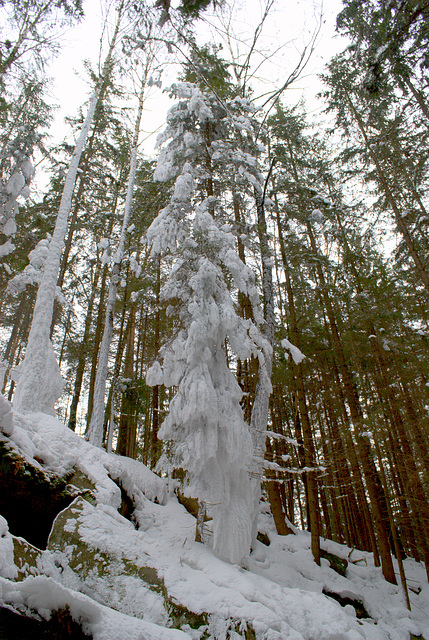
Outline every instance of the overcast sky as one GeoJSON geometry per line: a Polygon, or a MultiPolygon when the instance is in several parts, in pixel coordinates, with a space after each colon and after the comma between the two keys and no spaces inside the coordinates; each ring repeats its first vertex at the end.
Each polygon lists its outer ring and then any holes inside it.
{"type": "MultiPolygon", "coordinates": [[[[303,96],[310,113],[322,110],[315,97],[321,86],[317,76],[332,55],[344,48],[345,42],[335,35],[335,19],[342,6],[341,0],[326,0],[322,3],[317,0],[277,0],[266,23],[257,47],[270,57],[270,61],[260,67],[255,85],[256,94],[271,90],[275,87],[281,86],[297,62],[302,51],[319,27],[321,12],[322,19],[314,53],[302,76],[288,91],[284,98],[294,104],[303,96]]],[[[54,81],[51,90],[51,100],[60,106],[57,112],[55,123],[51,130],[54,143],[65,137],[72,143],[69,129],[64,123],[64,116],[75,115],[88,96],[83,60],[88,59],[94,64],[98,61],[100,42],[105,15],[105,2],[101,0],[85,0],[84,5],[86,18],[79,26],[66,31],[62,39],[62,50],[49,69],[54,81]]],[[[254,30],[260,20],[265,3],[261,0],[235,0],[234,5],[234,29],[242,54],[246,53],[254,30]]],[[[146,105],[142,138],[147,138],[144,147],[146,154],[152,154],[156,136],[149,134],[162,128],[169,102],[161,90],[155,89],[146,105]]],[[[217,43],[222,42],[222,25],[210,13],[206,13],[203,20],[197,24],[198,44],[212,40],[217,43]]],[[[178,64],[169,66],[168,72],[163,74],[165,87],[173,80],[178,68],[178,64]]]]}

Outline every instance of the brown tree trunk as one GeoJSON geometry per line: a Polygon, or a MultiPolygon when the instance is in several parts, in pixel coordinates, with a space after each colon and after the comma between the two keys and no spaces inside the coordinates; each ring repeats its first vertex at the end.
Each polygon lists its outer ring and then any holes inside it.
{"type": "Polygon", "coordinates": [[[120,455],[135,458],[136,440],[135,399],[135,390],[133,386],[134,378],[134,357],[135,335],[135,310],[132,308],[129,315],[125,335],[126,348],[123,375],[125,379],[125,390],[122,397],[121,411],[119,423],[119,431],[116,452],[120,455]]]}
{"type": "Polygon", "coordinates": [[[383,170],[376,154],[368,139],[365,126],[348,93],[345,93],[352,114],[355,119],[363,138],[368,152],[374,164],[379,181],[391,208],[393,212],[396,224],[399,230],[402,235],[411,257],[414,263],[417,274],[428,294],[429,294],[429,273],[426,271],[415,244],[402,217],[401,212],[397,204],[394,196],[389,186],[387,178],[383,170]]]}
{"type": "Polygon", "coordinates": [[[406,494],[412,510],[417,527],[416,532],[424,560],[427,574],[429,581],[429,541],[427,532],[429,531],[429,505],[422,485],[420,479],[418,470],[415,463],[415,459],[409,441],[407,437],[405,428],[397,403],[396,397],[387,374],[387,369],[381,347],[376,337],[372,335],[372,342],[375,348],[379,364],[378,371],[381,381],[380,389],[386,400],[391,412],[392,418],[391,424],[395,432],[396,437],[401,446],[401,450],[404,460],[403,464],[407,471],[404,475],[406,494]]]}
{"type": "Polygon", "coordinates": [[[84,327],[84,332],[79,351],[78,364],[77,362],[74,390],[70,408],[68,427],[75,432],[76,426],[77,411],[82,387],[83,379],[88,353],[88,342],[90,333],[95,299],[101,267],[97,266],[92,284],[91,293],[88,304],[84,327]]]}
{"type": "MultiPolygon", "coordinates": [[[[151,443],[151,468],[154,469],[157,463],[159,456],[159,443],[158,439],[159,421],[159,385],[154,385],[152,392],[152,420],[151,443]]],[[[155,324],[154,347],[155,356],[157,355],[160,348],[160,310],[159,306],[160,302],[161,274],[161,268],[160,259],[158,256],[156,267],[155,307],[155,324]]]]}
{"type": "MultiPolygon", "coordinates": [[[[310,470],[306,475],[306,479],[308,506],[308,523],[311,534],[311,548],[315,562],[320,566],[320,526],[318,492],[315,464],[315,454],[312,431],[308,413],[302,362],[296,362],[294,366],[294,378],[302,429],[305,467],[310,470]]],[[[283,237],[278,206],[276,208],[277,228],[286,284],[289,314],[290,332],[292,344],[299,349],[300,341],[297,323],[294,296],[289,274],[289,269],[283,237]]]]}
{"type": "MultiPolygon", "coordinates": [[[[333,308],[328,293],[328,289],[320,262],[316,260],[316,269],[319,282],[320,291],[328,318],[335,357],[341,377],[354,429],[359,459],[362,466],[373,514],[379,548],[383,574],[387,581],[396,584],[396,580],[390,551],[388,531],[389,526],[388,519],[386,501],[380,478],[375,465],[368,438],[362,435],[365,431],[364,418],[357,391],[352,375],[346,363],[333,308]]],[[[306,222],[310,244],[315,256],[318,257],[317,244],[310,223],[306,222]]]]}
{"type": "MultiPolygon", "coordinates": [[[[272,469],[267,468],[265,471],[267,491],[271,510],[278,535],[287,535],[293,533],[289,526],[286,524],[284,511],[283,513],[281,496],[279,488],[279,478],[277,473],[272,469]]],[[[267,437],[265,459],[269,462],[273,462],[274,460],[273,452],[270,440],[267,437]]]]}

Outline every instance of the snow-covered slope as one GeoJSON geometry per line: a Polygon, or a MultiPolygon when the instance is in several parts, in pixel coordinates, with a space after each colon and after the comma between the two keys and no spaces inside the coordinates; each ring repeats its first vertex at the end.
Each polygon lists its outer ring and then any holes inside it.
{"type": "Polygon", "coordinates": [[[17,569],[14,563],[12,536],[8,533],[6,520],[0,517],[0,604],[25,613],[49,618],[52,611],[68,605],[72,615],[95,640],[142,640],[255,638],[262,640],[408,640],[410,634],[428,636],[428,588],[423,567],[410,560],[405,561],[407,576],[416,593],[411,592],[412,612],[407,611],[400,587],[385,583],[380,569],[374,567],[371,555],[328,541],[321,541],[325,550],[349,561],[345,578],[331,569],[326,559],[319,568],[312,560],[309,535],[303,532],[287,536],[277,536],[268,512],[261,512],[260,530],[267,534],[271,542],[269,546],[259,543],[250,556],[239,565],[230,565],[218,559],[207,546],[194,542],[195,520],[178,502],[171,483],[156,476],[139,462],[107,453],[85,442],[51,416],[39,413],[24,416],[14,414],[14,428],[8,428],[7,442],[33,465],[62,476],[78,468],[94,485],[94,500],[77,499],[65,513],[64,536],[79,535],[80,547],[104,563],[105,570],[84,571],[73,556],[77,551],[70,542],[61,549],[53,545],[40,554],[35,568],[28,570],[25,580],[15,581],[17,569]],[[354,605],[342,606],[321,591],[333,592],[352,601],[361,601],[371,618],[357,619],[354,605]],[[117,511],[121,504],[121,488],[134,501],[136,526],[117,511]],[[151,585],[141,577],[142,572],[154,572],[151,585]],[[171,628],[172,624],[179,626],[179,611],[184,611],[180,630],[171,628]],[[67,517],[75,518],[74,526],[67,517]]]}

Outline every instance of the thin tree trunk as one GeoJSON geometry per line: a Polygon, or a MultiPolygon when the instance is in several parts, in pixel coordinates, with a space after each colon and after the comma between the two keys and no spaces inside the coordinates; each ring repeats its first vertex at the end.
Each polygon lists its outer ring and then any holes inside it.
{"type": "MultiPolygon", "coordinates": [[[[304,457],[305,465],[308,469],[315,468],[315,452],[307,405],[302,362],[294,363],[295,376],[294,377],[303,434],[304,457]]],[[[315,562],[320,566],[320,527],[318,493],[316,471],[306,473],[306,480],[308,503],[308,523],[311,534],[311,548],[315,562]]],[[[300,343],[293,291],[290,279],[289,271],[278,206],[276,206],[277,229],[281,255],[283,263],[288,302],[291,338],[293,345],[299,349],[300,343]]]]}
{"type": "MultiPolygon", "coordinates": [[[[266,483],[269,502],[276,529],[278,535],[287,535],[293,533],[286,523],[283,511],[281,497],[279,487],[279,480],[275,471],[268,468],[265,471],[266,478],[266,483]]],[[[266,447],[266,460],[273,463],[273,453],[271,444],[269,438],[267,438],[266,447]]]]}
{"type": "Polygon", "coordinates": [[[260,476],[265,454],[266,437],[265,433],[267,425],[269,408],[269,401],[271,393],[272,357],[272,349],[274,338],[275,322],[274,299],[272,272],[271,253],[268,242],[267,226],[265,217],[264,194],[259,192],[255,188],[255,198],[257,214],[259,246],[262,264],[262,281],[264,316],[263,334],[267,342],[267,346],[263,354],[264,358],[263,363],[259,363],[258,376],[254,401],[251,414],[250,427],[253,441],[254,457],[253,465],[254,469],[253,479],[254,505],[252,528],[252,541],[256,541],[257,531],[257,520],[259,513],[259,505],[261,494],[260,476]]]}
{"type": "Polygon", "coordinates": [[[117,448],[117,453],[120,455],[135,458],[136,438],[136,424],[134,419],[135,401],[135,393],[132,386],[134,381],[134,357],[135,335],[135,310],[133,306],[130,312],[127,324],[126,333],[126,350],[123,374],[126,380],[126,388],[123,394],[120,419],[119,420],[119,430],[117,448]]]}
{"type": "Polygon", "coordinates": [[[113,52],[118,34],[124,1],[122,0],[119,10],[115,30],[103,68],[102,75],[90,100],[88,111],[74,150],[66,177],[56,222],[37,295],[27,347],[19,378],[14,395],[14,405],[17,410],[23,412],[40,411],[53,414],[55,410],[55,404],[62,392],[64,384],[50,337],[50,333],[61,255],[64,244],[73,193],[80,160],[92,122],[99,95],[106,77],[111,73],[113,52]]]}
{"type": "Polygon", "coordinates": [[[96,270],[92,286],[90,298],[88,304],[84,327],[84,332],[79,351],[78,361],[76,369],[76,373],[73,397],[71,402],[68,426],[71,430],[75,431],[76,425],[77,410],[79,402],[83,379],[88,351],[87,346],[90,334],[95,299],[100,273],[100,267],[98,266],[96,270]]]}
{"type": "Polygon", "coordinates": [[[417,274],[429,295],[429,274],[425,269],[414,242],[402,217],[401,212],[397,204],[394,196],[389,186],[387,178],[383,170],[376,154],[368,139],[363,121],[353,103],[348,93],[345,94],[352,115],[355,119],[363,138],[368,152],[375,166],[380,183],[394,215],[395,221],[399,230],[403,237],[411,257],[414,263],[417,274]]]}
{"type": "MultiPolygon", "coordinates": [[[[317,259],[316,267],[321,293],[328,318],[332,338],[335,357],[337,362],[355,431],[355,436],[359,458],[364,474],[372,509],[379,547],[383,574],[387,581],[396,584],[396,580],[388,540],[388,531],[386,526],[387,514],[386,501],[378,472],[375,466],[368,438],[361,434],[365,432],[364,423],[364,417],[353,378],[346,363],[343,349],[336,322],[334,310],[328,294],[328,289],[320,263],[317,259]]],[[[307,221],[307,230],[310,244],[315,256],[318,256],[317,247],[311,225],[307,221]]]]}
{"type": "Polygon", "coordinates": [[[99,354],[94,392],[94,403],[89,428],[85,438],[96,446],[101,447],[103,439],[103,424],[106,382],[108,370],[108,357],[113,334],[113,329],[115,306],[119,281],[119,276],[125,248],[126,237],[132,210],[132,202],[137,162],[138,141],[143,108],[145,87],[145,77],[142,83],[132,145],[127,191],[121,234],[115,256],[109,287],[109,291],[106,310],[104,331],[99,354]]]}
{"type": "Polygon", "coordinates": [[[429,582],[429,541],[427,535],[427,531],[429,531],[429,509],[427,500],[420,479],[418,470],[416,466],[414,456],[407,438],[403,421],[398,408],[394,392],[387,376],[386,367],[381,349],[377,339],[373,336],[372,341],[375,345],[379,363],[379,375],[381,379],[381,383],[380,387],[381,393],[385,395],[392,414],[392,426],[396,432],[397,438],[401,446],[401,450],[404,460],[404,465],[407,471],[404,475],[404,479],[406,483],[406,495],[414,514],[417,527],[416,534],[419,541],[422,552],[429,582]]]}
{"type": "MultiPolygon", "coordinates": [[[[159,456],[159,443],[158,439],[159,421],[159,411],[160,407],[159,398],[159,385],[154,385],[152,392],[152,420],[151,443],[151,468],[154,469],[157,463],[159,456]]],[[[160,256],[156,257],[156,276],[155,299],[155,324],[154,347],[155,354],[158,354],[160,347],[160,310],[159,306],[160,302],[161,272],[160,256]]]]}
{"type": "Polygon", "coordinates": [[[97,318],[94,336],[94,342],[91,363],[91,368],[88,394],[87,417],[87,423],[86,432],[88,430],[93,408],[94,386],[95,385],[96,371],[99,349],[102,337],[104,312],[104,304],[107,285],[108,265],[105,265],[103,269],[97,313],[97,318]]]}

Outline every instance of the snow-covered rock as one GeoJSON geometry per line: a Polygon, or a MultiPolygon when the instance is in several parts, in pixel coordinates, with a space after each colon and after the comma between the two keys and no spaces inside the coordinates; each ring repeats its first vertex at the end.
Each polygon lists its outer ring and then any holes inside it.
{"type": "Polygon", "coordinates": [[[10,447],[36,468],[62,476],[78,472],[80,477],[69,475],[87,497],[79,497],[56,518],[46,550],[35,551],[26,572],[17,568],[14,546],[19,539],[11,535],[4,518],[0,518],[0,604],[28,615],[36,613],[47,620],[54,611],[68,606],[72,616],[96,640],[140,639],[165,640],[195,640],[203,636],[209,640],[252,638],[260,640],[396,640],[424,634],[428,626],[427,602],[428,588],[424,568],[410,559],[404,562],[407,576],[421,593],[411,592],[412,614],[407,610],[399,587],[387,583],[369,554],[326,540],[322,542],[323,551],[342,559],[346,575],[341,575],[332,569],[328,560],[323,560],[320,567],[314,563],[310,548],[310,534],[296,530],[296,535],[278,536],[269,513],[261,513],[259,525],[270,541],[269,547],[258,542],[250,556],[239,565],[224,563],[207,547],[194,541],[195,518],[184,509],[170,491],[167,479],[159,478],[139,462],[111,454],[90,445],[51,416],[42,413],[22,415],[15,413],[15,428],[7,441],[10,447]],[[358,620],[353,605],[342,606],[323,593],[333,593],[353,601],[360,600],[372,618],[358,620]],[[134,503],[134,524],[120,514],[121,493],[119,484],[134,503]]]}

